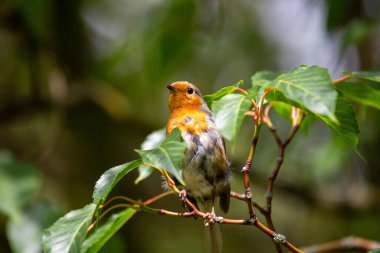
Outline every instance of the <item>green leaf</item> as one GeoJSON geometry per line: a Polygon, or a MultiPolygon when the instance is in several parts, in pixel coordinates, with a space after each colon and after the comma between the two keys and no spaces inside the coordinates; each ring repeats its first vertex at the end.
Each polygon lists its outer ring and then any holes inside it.
{"type": "Polygon", "coordinates": [[[186,146],[182,139],[180,130],[177,128],[175,128],[159,147],[149,150],[135,150],[141,157],[144,162],[151,164],[158,168],[166,170],[176,178],[178,179],[181,184],[185,185],[184,181],[183,181],[181,169],[183,156],[186,146]]]}
{"type": "Polygon", "coordinates": [[[357,150],[357,146],[359,134],[359,130],[354,109],[352,105],[343,95],[339,95],[337,101],[336,107],[335,114],[339,122],[339,123],[333,122],[328,116],[316,115],[320,118],[336,132],[345,142],[359,154],[357,150]]]}
{"type": "Polygon", "coordinates": [[[107,198],[109,194],[118,182],[128,173],[142,164],[142,160],[140,159],[121,165],[116,166],[106,171],[100,178],[96,183],[93,194],[93,203],[97,205],[103,204],[107,198]]]}
{"type": "MultiPolygon", "coordinates": [[[[257,72],[251,77],[252,84],[253,83],[259,81],[268,80],[272,81],[273,80],[283,73],[283,72],[262,71],[261,71],[257,72]]],[[[258,102],[263,94],[264,94],[266,88],[264,87],[254,85],[257,94],[254,98],[255,101],[258,102]]]]}
{"type": "Polygon", "coordinates": [[[98,252],[113,235],[136,213],[136,210],[129,208],[121,212],[114,214],[103,224],[96,229],[93,234],[92,234],[83,242],[81,250],[82,253],[94,253],[98,252]]]}
{"type": "Polygon", "coordinates": [[[373,107],[379,110],[380,110],[380,91],[369,86],[369,85],[363,83],[341,82],[343,83],[338,83],[336,86],[337,89],[344,94],[344,96],[351,100],[358,102],[365,105],[373,107]]]}
{"type": "Polygon", "coordinates": [[[50,227],[44,232],[42,239],[44,251],[46,253],[75,253],[80,252],[81,244],[85,237],[87,229],[90,225],[96,208],[96,204],[89,204],[81,209],[75,210],[68,213],[57,221],[50,227]]]}
{"type": "MultiPolygon", "coordinates": [[[[337,96],[337,92],[334,88],[327,70],[316,66],[307,67],[305,66],[301,66],[279,76],[274,81],[265,80],[253,82],[253,86],[258,86],[268,88],[273,88],[277,92],[270,92],[276,94],[271,98],[276,100],[281,99],[284,103],[295,102],[291,104],[308,110],[318,115],[326,116],[337,123],[337,121],[334,115],[335,107],[335,103],[337,96]]],[[[267,98],[270,99],[269,95],[267,98]]]]}
{"type": "Polygon", "coordinates": [[[367,251],[367,253],[380,253],[380,249],[375,249],[367,251]]]}
{"type": "MultiPolygon", "coordinates": [[[[165,129],[161,129],[153,132],[148,135],[144,141],[141,146],[141,150],[148,150],[156,148],[164,141],[166,136],[166,132],[165,129]]],[[[139,173],[139,177],[135,180],[135,184],[137,184],[143,180],[150,176],[154,169],[150,167],[145,165],[141,165],[138,169],[139,173]]]]}
{"type": "Polygon", "coordinates": [[[23,208],[35,195],[40,188],[41,184],[41,175],[34,166],[17,160],[8,152],[0,152],[0,159],[0,211],[8,216],[13,220],[16,221],[20,218],[23,208]]]}
{"type": "Polygon", "coordinates": [[[244,118],[244,114],[248,111],[252,104],[251,101],[256,94],[255,87],[248,90],[248,95],[236,94],[231,94],[227,95],[221,99],[213,103],[212,108],[213,113],[216,125],[219,131],[223,137],[232,142],[236,137],[244,118]]]}
{"type": "Polygon", "coordinates": [[[209,108],[211,108],[213,102],[218,100],[225,96],[234,92],[240,83],[240,81],[237,85],[233,86],[231,86],[225,87],[221,89],[215,93],[203,96],[203,97],[209,108]]]}
{"type": "Polygon", "coordinates": [[[363,71],[359,72],[354,72],[350,74],[353,77],[355,77],[363,79],[370,80],[376,82],[380,82],[380,71],[373,72],[367,71],[363,71]]]}

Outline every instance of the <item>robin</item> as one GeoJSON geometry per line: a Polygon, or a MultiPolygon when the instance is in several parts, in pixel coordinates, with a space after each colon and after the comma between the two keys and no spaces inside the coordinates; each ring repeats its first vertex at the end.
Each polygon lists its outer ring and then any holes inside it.
{"type": "MultiPolygon", "coordinates": [[[[186,187],[186,194],[199,204],[203,210],[214,215],[214,203],[217,197],[219,197],[219,204],[222,211],[228,212],[230,203],[231,177],[223,139],[217,130],[210,110],[204,100],[198,88],[194,85],[185,81],[179,81],[171,84],[166,87],[170,90],[169,101],[169,105],[170,113],[166,128],[166,133],[168,136],[174,128],[178,127],[187,146],[184,156],[182,166],[182,174],[186,187]]],[[[221,246],[216,237],[219,237],[218,232],[210,226],[210,241],[209,250],[212,252],[220,252],[221,246]]]]}

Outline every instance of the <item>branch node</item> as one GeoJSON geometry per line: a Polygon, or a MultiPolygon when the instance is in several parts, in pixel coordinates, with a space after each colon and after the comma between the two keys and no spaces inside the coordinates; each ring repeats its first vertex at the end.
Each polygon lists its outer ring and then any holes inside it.
{"type": "Polygon", "coordinates": [[[276,159],[277,162],[282,162],[284,158],[283,156],[278,156],[276,159]]]}
{"type": "Polygon", "coordinates": [[[170,178],[168,180],[167,178],[168,184],[168,186],[171,187],[175,186],[175,182],[170,178]]]}
{"type": "Polygon", "coordinates": [[[241,169],[241,173],[244,173],[249,171],[249,167],[245,166],[241,169]]]}
{"type": "Polygon", "coordinates": [[[216,223],[220,223],[220,224],[224,222],[224,218],[220,216],[216,216],[215,218],[214,216],[214,220],[216,223]]]}
{"type": "Polygon", "coordinates": [[[248,159],[245,164],[241,171],[242,173],[247,172],[249,172],[250,169],[252,164],[252,161],[248,159]]]}
{"type": "Polygon", "coordinates": [[[254,225],[256,223],[257,219],[255,218],[250,218],[248,221],[250,225],[254,225]]]}
{"type": "Polygon", "coordinates": [[[273,237],[273,239],[276,243],[285,244],[286,242],[286,237],[284,235],[277,233],[275,233],[273,237]]]}
{"type": "Polygon", "coordinates": [[[251,141],[252,143],[252,145],[256,145],[258,141],[258,136],[254,136],[251,141]]]}
{"type": "Polygon", "coordinates": [[[246,188],[245,191],[245,195],[246,199],[251,199],[252,197],[252,192],[250,188],[246,188]]]}

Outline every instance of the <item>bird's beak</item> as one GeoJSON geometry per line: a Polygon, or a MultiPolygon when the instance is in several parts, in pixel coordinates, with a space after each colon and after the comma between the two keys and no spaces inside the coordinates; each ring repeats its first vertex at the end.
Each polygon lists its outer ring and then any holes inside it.
{"type": "Polygon", "coordinates": [[[178,91],[174,86],[170,85],[168,85],[167,88],[171,91],[178,91]]]}

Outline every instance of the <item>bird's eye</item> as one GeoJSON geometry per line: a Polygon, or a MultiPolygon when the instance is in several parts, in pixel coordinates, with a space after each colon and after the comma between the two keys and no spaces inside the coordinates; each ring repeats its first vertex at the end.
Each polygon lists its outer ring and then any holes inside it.
{"type": "Polygon", "coordinates": [[[194,93],[194,89],[190,88],[188,88],[187,91],[187,93],[191,95],[192,94],[194,93]]]}

